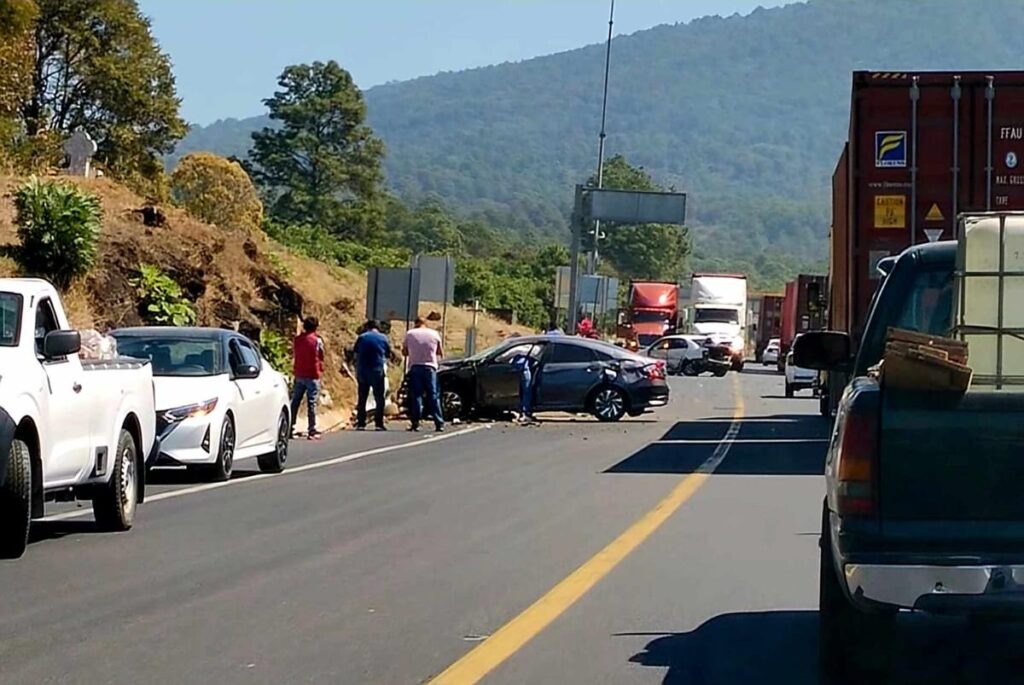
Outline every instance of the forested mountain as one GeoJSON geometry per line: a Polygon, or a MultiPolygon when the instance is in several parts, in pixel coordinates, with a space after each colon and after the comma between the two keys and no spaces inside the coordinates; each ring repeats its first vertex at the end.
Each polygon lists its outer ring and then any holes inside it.
{"type": "MultiPolygon", "coordinates": [[[[761,271],[772,270],[776,253],[788,259],[820,260],[826,253],[829,177],[846,132],[851,70],[1004,69],[1024,67],[1019,29],[1024,26],[1024,3],[1019,0],[813,0],[743,16],[715,17],[643,31],[614,39],[607,153],[621,153],[662,183],[690,193],[691,232],[700,266],[716,266],[757,257],[761,271]]],[[[545,57],[375,87],[366,92],[370,124],[387,145],[386,170],[390,186],[405,199],[436,195],[457,210],[487,214],[491,220],[522,232],[533,227],[544,233],[563,236],[573,186],[594,172],[604,46],[595,45],[545,57]]],[[[268,122],[262,117],[195,127],[175,154],[201,149],[243,156],[250,146],[249,133],[268,122]]]]}

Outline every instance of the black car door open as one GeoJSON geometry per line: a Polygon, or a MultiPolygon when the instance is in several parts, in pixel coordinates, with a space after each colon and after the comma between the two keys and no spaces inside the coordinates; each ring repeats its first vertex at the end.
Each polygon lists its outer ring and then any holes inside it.
{"type": "Polygon", "coordinates": [[[492,358],[485,361],[478,366],[476,375],[477,395],[481,407],[486,409],[511,410],[518,406],[519,383],[519,372],[510,362],[519,354],[529,354],[538,343],[525,342],[505,349],[492,358]]]}

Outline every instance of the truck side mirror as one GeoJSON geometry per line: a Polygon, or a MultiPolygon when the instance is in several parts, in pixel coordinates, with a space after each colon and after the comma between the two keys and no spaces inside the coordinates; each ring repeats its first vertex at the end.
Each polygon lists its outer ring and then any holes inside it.
{"type": "Polygon", "coordinates": [[[68,330],[56,330],[46,334],[43,341],[43,355],[46,360],[51,360],[66,357],[70,355],[77,354],[81,348],[81,338],[78,331],[68,330]]]}
{"type": "Polygon", "coordinates": [[[793,362],[797,367],[815,370],[834,371],[843,371],[849,369],[852,359],[852,340],[848,333],[833,331],[814,331],[801,334],[794,342],[792,350],[793,362]]]}

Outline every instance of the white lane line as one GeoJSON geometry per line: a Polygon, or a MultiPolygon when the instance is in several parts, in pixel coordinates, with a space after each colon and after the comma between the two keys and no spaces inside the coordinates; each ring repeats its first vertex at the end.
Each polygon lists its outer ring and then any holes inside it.
{"type": "MultiPolygon", "coordinates": [[[[735,439],[730,442],[737,445],[748,444],[817,444],[830,442],[827,438],[751,438],[747,439],[735,439]]],[[[722,440],[706,439],[663,439],[653,443],[654,445],[665,444],[686,445],[719,444],[722,440]]]]}
{"type": "MultiPolygon", "coordinates": [[[[260,481],[267,479],[287,476],[346,463],[368,457],[424,445],[465,435],[481,430],[485,426],[474,426],[458,431],[428,437],[411,442],[377,448],[345,455],[290,468],[280,473],[263,473],[222,482],[202,484],[185,488],[163,492],[146,497],[146,504],[227,487],[260,481]]],[[[73,519],[92,515],[91,507],[49,516],[37,520],[44,521],[59,521],[73,519]]]]}
{"type": "Polygon", "coordinates": [[[742,395],[739,395],[736,409],[734,411],[733,419],[727,431],[710,457],[697,468],[696,473],[700,473],[710,475],[715,472],[729,452],[743,424],[742,418],[744,410],[742,395]]]}

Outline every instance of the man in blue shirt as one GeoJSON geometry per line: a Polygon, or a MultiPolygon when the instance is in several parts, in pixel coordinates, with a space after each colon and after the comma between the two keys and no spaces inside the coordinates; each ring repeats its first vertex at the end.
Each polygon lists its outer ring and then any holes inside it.
{"type": "Polygon", "coordinates": [[[385,362],[392,354],[389,340],[379,329],[379,324],[372,320],[365,324],[363,333],[358,336],[354,346],[358,392],[357,405],[357,430],[364,430],[366,426],[366,405],[369,394],[372,390],[375,402],[375,424],[378,431],[386,430],[384,422],[385,392],[385,362]]]}

